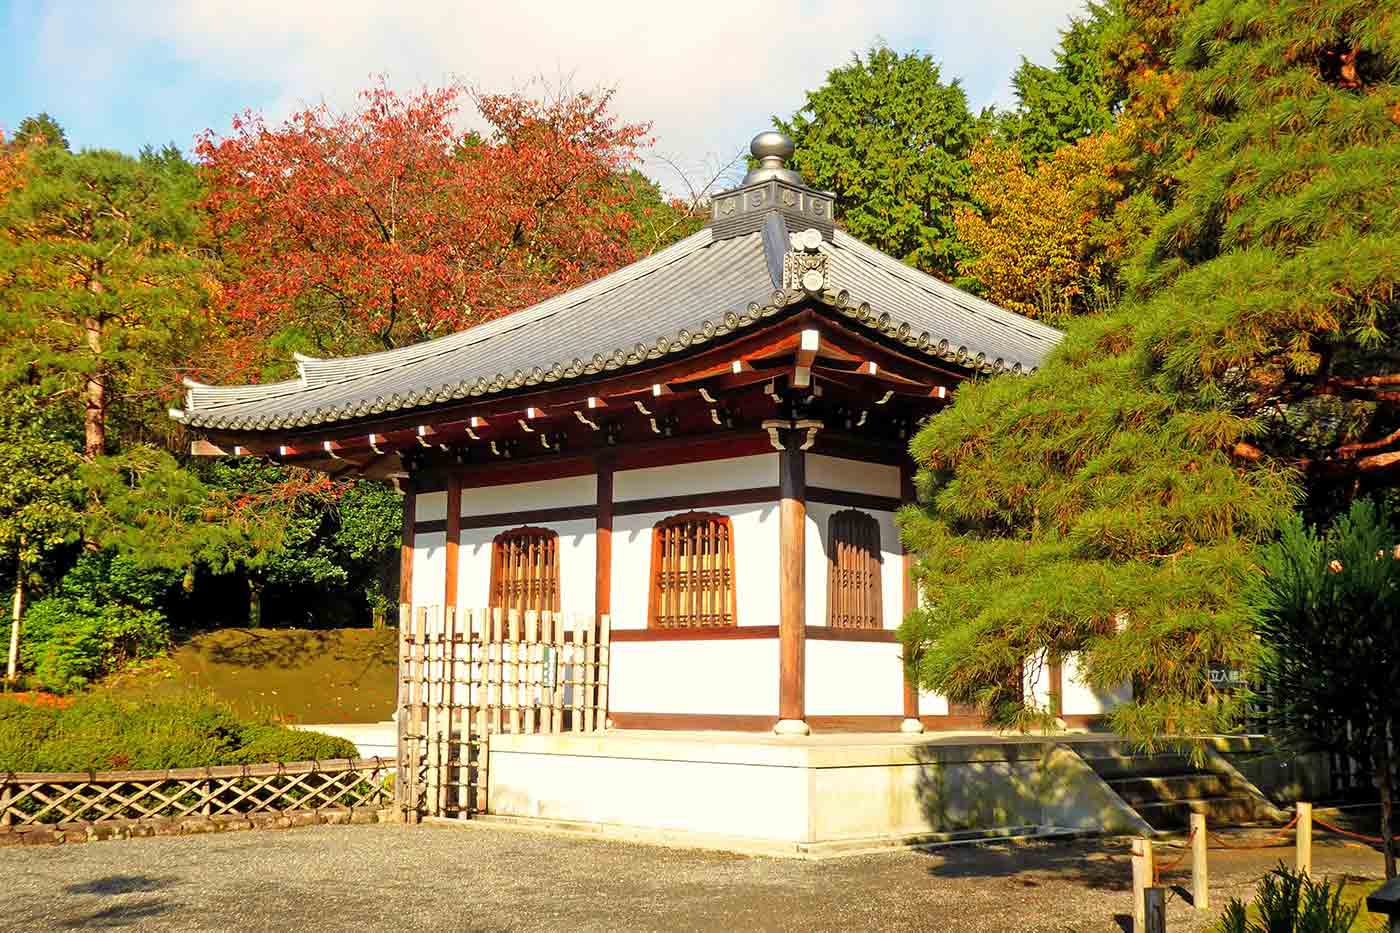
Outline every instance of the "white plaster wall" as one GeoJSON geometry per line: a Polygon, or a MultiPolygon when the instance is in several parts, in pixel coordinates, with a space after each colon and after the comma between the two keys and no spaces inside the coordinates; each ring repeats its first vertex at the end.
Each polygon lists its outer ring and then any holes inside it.
{"type": "Polygon", "coordinates": [[[688,641],[616,642],[612,644],[609,695],[609,707],[612,711],[678,714],[753,715],[776,716],[778,708],[779,654],[777,638],[688,641]]]}
{"type": "Polygon", "coordinates": [[[806,460],[806,481],[809,486],[837,489],[898,498],[901,494],[900,471],[898,467],[824,455],[808,454],[806,460]]]}
{"type": "Polygon", "coordinates": [[[414,520],[418,522],[440,520],[444,520],[447,516],[447,491],[417,493],[414,498],[414,520]]]}
{"type": "MultiPolygon", "coordinates": [[[[829,522],[832,515],[847,507],[808,501],[805,540],[806,625],[823,626],[827,624],[827,597],[829,560],[827,555],[829,522]]],[[[883,628],[896,629],[902,620],[903,591],[902,586],[903,566],[893,512],[861,510],[875,518],[880,525],[882,565],[881,569],[883,628]]]]}
{"type": "Polygon", "coordinates": [[[463,488],[461,514],[465,516],[490,515],[509,512],[596,505],[597,479],[593,473],[587,475],[513,484],[463,488]]]}
{"type": "Polygon", "coordinates": [[[411,598],[414,606],[442,606],[445,597],[446,532],[415,533],[414,542],[411,598]]]}
{"type": "Polygon", "coordinates": [[[919,709],[920,715],[949,715],[949,705],[946,697],[935,692],[920,690],[919,695],[919,709]]]}
{"type": "Polygon", "coordinates": [[[1080,658],[1078,653],[1072,653],[1064,659],[1062,667],[1062,687],[1063,691],[1062,710],[1063,715],[1098,715],[1107,713],[1116,707],[1132,700],[1132,686],[1130,680],[1112,690],[1102,691],[1091,687],[1080,679],[1080,658]]]}
{"type": "Polygon", "coordinates": [[[811,715],[875,715],[898,716],[903,713],[903,673],[900,644],[808,639],[806,643],[806,714],[811,715]]]}
{"type": "MultiPolygon", "coordinates": [[[[559,535],[560,610],[570,617],[574,613],[593,615],[595,604],[596,555],[595,521],[591,518],[571,521],[534,523],[533,527],[544,527],[559,535]]],[[[458,555],[458,605],[463,608],[480,609],[489,606],[490,575],[493,539],[500,533],[518,525],[464,529],[460,532],[458,555]]]]}
{"type": "Polygon", "coordinates": [[[767,454],[619,471],[614,474],[614,502],[775,486],[779,483],[778,453],[767,454]]]}
{"type": "MultiPolygon", "coordinates": [[[[737,625],[778,625],[778,605],[779,505],[770,503],[720,507],[706,510],[730,517],[734,537],[737,625]]],[[[672,513],[647,513],[614,517],[612,539],[612,625],[614,629],[646,629],[650,587],[651,537],[654,524],[672,513]]]]}

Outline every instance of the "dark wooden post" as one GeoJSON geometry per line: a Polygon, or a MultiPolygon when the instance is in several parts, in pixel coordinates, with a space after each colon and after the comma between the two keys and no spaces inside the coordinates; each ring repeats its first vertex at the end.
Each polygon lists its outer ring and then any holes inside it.
{"type": "Polygon", "coordinates": [[[806,519],[805,496],[805,452],[800,448],[806,432],[788,429],[778,432],[782,442],[779,467],[780,479],[779,634],[780,664],[779,721],[774,730],[785,734],[805,734],[809,731],[805,721],[805,541],[806,519]]]}
{"type": "Polygon", "coordinates": [[[596,556],[595,615],[611,614],[611,573],[612,559],[613,489],[614,462],[610,452],[598,454],[596,465],[597,476],[596,503],[596,556]]]}
{"type": "Polygon", "coordinates": [[[405,480],[401,484],[404,491],[400,578],[400,586],[399,595],[401,604],[412,604],[412,576],[414,552],[414,531],[416,500],[416,495],[410,482],[405,480]]]}
{"type": "MultiPolygon", "coordinates": [[[[910,671],[906,664],[903,674],[903,721],[899,729],[906,733],[921,733],[924,729],[920,716],[919,692],[916,681],[910,675],[910,671]]],[[[918,607],[918,590],[913,574],[914,557],[901,540],[902,606],[902,618],[918,607]]],[[[914,482],[914,464],[906,460],[901,465],[901,504],[910,504],[916,501],[914,482]]]]}

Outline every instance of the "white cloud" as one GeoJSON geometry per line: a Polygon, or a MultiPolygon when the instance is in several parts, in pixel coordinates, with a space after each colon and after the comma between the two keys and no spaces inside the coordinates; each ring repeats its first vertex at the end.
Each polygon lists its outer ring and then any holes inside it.
{"type": "MultiPolygon", "coordinates": [[[[38,39],[38,67],[60,79],[74,106],[101,105],[100,94],[136,74],[149,86],[153,57],[164,56],[192,65],[197,80],[153,89],[152,99],[133,104],[181,115],[190,113],[203,86],[247,81],[272,90],[266,99],[246,101],[274,119],[321,97],[342,106],[377,73],[400,87],[459,78],[491,90],[518,86],[534,75],[572,74],[575,86],[614,85],[622,117],[653,120],[658,151],[694,167],[710,156],[732,155],[776,113],[791,113],[832,67],[881,36],[897,48],[919,47],[945,63],[945,77],[963,76],[974,105],[1007,101],[1009,74],[1021,54],[1045,59],[1067,14],[1081,5],[1079,0],[984,0],[980,3],[804,0],[740,0],[581,2],[530,0],[491,4],[416,0],[396,4],[318,0],[141,0],[95,10],[86,3],[47,10],[38,39]]],[[[230,115],[211,106],[206,125],[226,128],[230,115]]],[[[187,127],[175,125],[169,135],[178,138],[187,127]]]]}

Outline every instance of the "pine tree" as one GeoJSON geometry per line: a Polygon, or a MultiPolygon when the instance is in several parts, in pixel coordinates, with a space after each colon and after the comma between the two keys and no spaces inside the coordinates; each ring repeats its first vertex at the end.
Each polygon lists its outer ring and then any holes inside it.
{"type": "Polygon", "coordinates": [[[906,621],[903,635],[921,654],[921,682],[961,702],[980,701],[1004,721],[1027,723],[1016,674],[1024,659],[1042,651],[1081,651],[1085,680],[1103,689],[1133,681],[1137,700],[1113,713],[1115,728],[1143,739],[1229,728],[1240,702],[1214,692],[1205,673],[1210,662],[1247,664],[1257,647],[1243,594],[1257,574],[1257,551],[1302,496],[1317,505],[1362,486],[1386,483],[1400,459],[1399,378],[1391,361],[1400,308],[1400,186],[1400,20],[1373,4],[1352,0],[1179,4],[1130,2],[1114,48],[1116,74],[1128,76],[1135,208],[1154,224],[1128,267],[1128,297],[1112,314],[1075,322],[1064,343],[1035,375],[966,386],[950,410],[930,420],[914,442],[928,508],[904,513],[904,535],[921,556],[919,574],[929,605],[906,621]]]}

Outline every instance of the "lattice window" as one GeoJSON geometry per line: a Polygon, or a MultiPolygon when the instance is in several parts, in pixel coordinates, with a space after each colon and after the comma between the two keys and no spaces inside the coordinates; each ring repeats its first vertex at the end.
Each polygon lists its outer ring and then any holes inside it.
{"type": "Polygon", "coordinates": [[[558,534],[546,529],[534,527],[522,527],[498,534],[493,541],[490,599],[490,607],[511,611],[560,611],[560,600],[558,549],[558,534]]]}
{"type": "Polygon", "coordinates": [[[735,570],[732,526],[729,517],[711,513],[690,512],[665,519],[654,526],[651,571],[652,582],[649,606],[650,626],[661,628],[692,628],[732,626],[736,625],[735,570]]]}
{"type": "Polygon", "coordinates": [[[883,628],[880,526],[874,517],[853,508],[833,514],[829,522],[827,624],[832,627],[866,629],[883,628]]]}

